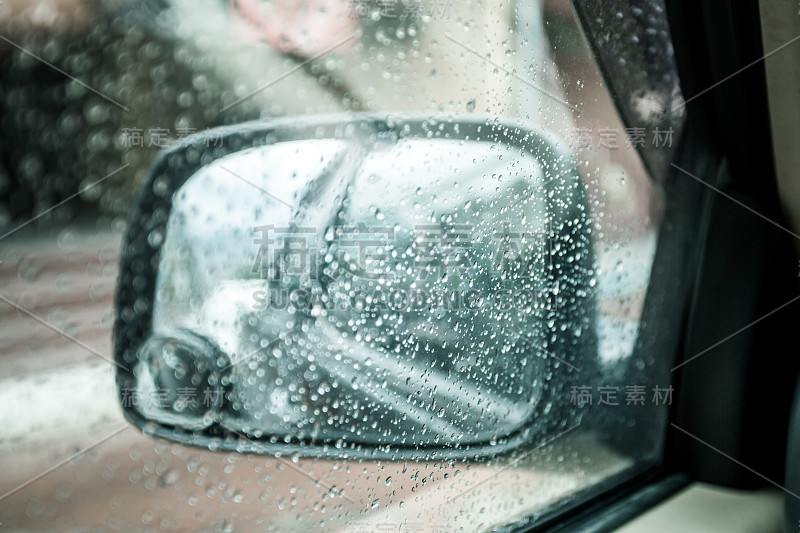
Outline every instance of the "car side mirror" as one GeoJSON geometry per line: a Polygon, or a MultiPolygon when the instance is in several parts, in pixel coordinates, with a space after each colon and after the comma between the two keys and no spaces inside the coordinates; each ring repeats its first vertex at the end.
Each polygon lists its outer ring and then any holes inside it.
{"type": "Polygon", "coordinates": [[[591,219],[582,181],[570,156],[549,136],[513,124],[447,117],[344,115],[238,125],[192,136],[159,156],[135,203],[123,247],[116,300],[114,335],[119,398],[127,419],[147,433],[188,444],[246,452],[310,456],[427,459],[494,455],[578,423],[584,410],[569,400],[579,369],[597,360],[591,219]]]}

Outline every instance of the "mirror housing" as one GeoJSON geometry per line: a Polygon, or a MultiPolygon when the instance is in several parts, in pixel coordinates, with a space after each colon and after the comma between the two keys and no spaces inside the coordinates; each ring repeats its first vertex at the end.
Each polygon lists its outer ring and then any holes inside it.
{"type": "Polygon", "coordinates": [[[570,391],[582,371],[585,380],[597,363],[591,217],[581,179],[569,154],[547,135],[512,124],[451,117],[387,116],[359,114],[251,123],[195,134],[159,156],[137,199],[123,245],[117,293],[114,340],[119,398],[127,418],[146,433],[187,444],[244,452],[325,457],[360,457],[414,460],[479,457],[500,454],[578,424],[586,408],[572,403],[570,391]]]}

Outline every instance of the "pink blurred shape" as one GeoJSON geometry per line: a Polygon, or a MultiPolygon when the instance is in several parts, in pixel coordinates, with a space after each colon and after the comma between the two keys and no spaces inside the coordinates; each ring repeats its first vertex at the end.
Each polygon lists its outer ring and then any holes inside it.
{"type": "MultiPolygon", "coordinates": [[[[358,25],[358,21],[351,0],[230,0],[230,6],[235,15],[234,30],[239,37],[250,42],[263,41],[279,51],[307,57],[316,55],[352,36],[358,25]]],[[[344,43],[339,50],[346,50],[352,43],[344,43]]]]}

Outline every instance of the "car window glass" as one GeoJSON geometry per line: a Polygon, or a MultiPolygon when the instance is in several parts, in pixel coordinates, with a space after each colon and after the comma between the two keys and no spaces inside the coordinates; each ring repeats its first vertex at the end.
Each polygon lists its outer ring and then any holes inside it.
{"type": "MultiPolygon", "coordinates": [[[[2,303],[0,414],[7,430],[0,439],[0,470],[11,473],[0,482],[0,520],[10,529],[31,531],[112,530],[259,531],[263,530],[428,531],[488,530],[514,522],[542,520],[631,477],[659,460],[672,388],[664,363],[635,352],[664,206],[663,178],[643,152],[659,154],[653,161],[668,161],[677,145],[683,114],[663,116],[680,98],[673,63],[665,62],[649,92],[633,91],[640,120],[623,123],[596,59],[609,53],[593,51],[578,21],[589,16],[563,0],[520,1],[374,0],[257,1],[169,0],[94,2],[5,1],[0,7],[0,261],[2,303]],[[541,374],[522,384],[518,367],[463,359],[470,368],[492,370],[470,380],[471,387],[513,384],[524,391],[506,394],[510,412],[529,413],[525,400],[551,390],[551,403],[538,406],[548,430],[512,453],[480,461],[447,458],[412,461],[263,456],[187,446],[145,435],[127,425],[119,408],[109,339],[120,245],[130,209],[156,154],[197,133],[246,121],[362,111],[387,114],[417,113],[429,117],[464,115],[490,125],[513,121],[554,141],[580,172],[592,242],[592,262],[564,280],[577,293],[594,295],[591,326],[549,331],[548,343],[594,347],[573,349],[570,360],[550,360],[541,374]]],[[[422,206],[458,196],[484,226],[464,238],[501,235],[512,257],[523,238],[496,224],[517,208],[510,176],[499,172],[477,185],[420,192],[422,206]]],[[[605,40],[625,50],[646,50],[624,56],[632,64],[668,41],[663,2],[648,0],[630,10],[591,12],[595,32],[603,16],[625,21],[630,34],[609,34],[605,40]]],[[[453,342],[482,341],[499,350],[513,343],[493,338],[497,324],[473,322],[471,331],[456,331],[453,342]]],[[[515,418],[495,419],[479,432],[482,439],[514,431],[515,418]]],[[[457,154],[467,162],[495,155],[488,146],[485,153],[457,154]]],[[[623,68],[605,72],[608,77],[640,79],[623,68]]],[[[374,193],[398,199],[402,193],[386,187],[374,193]]],[[[341,322],[365,319],[351,308],[341,322]]]]}

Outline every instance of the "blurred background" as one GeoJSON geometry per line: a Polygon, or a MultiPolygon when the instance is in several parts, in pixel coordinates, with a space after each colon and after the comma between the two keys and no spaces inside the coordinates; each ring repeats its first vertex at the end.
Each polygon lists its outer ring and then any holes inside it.
{"type": "Polygon", "coordinates": [[[547,0],[514,4],[498,0],[455,2],[448,0],[329,0],[264,2],[257,0],[7,0],[0,4],[0,226],[9,229],[78,193],[78,197],[35,221],[41,227],[63,224],[78,217],[124,217],[156,153],[184,137],[220,125],[274,117],[346,111],[393,111],[408,110],[510,117],[554,130],[573,144],[587,181],[593,181],[605,192],[594,200],[608,206],[600,223],[634,227],[651,215],[644,170],[616,113],[567,0],[547,0]]]}

